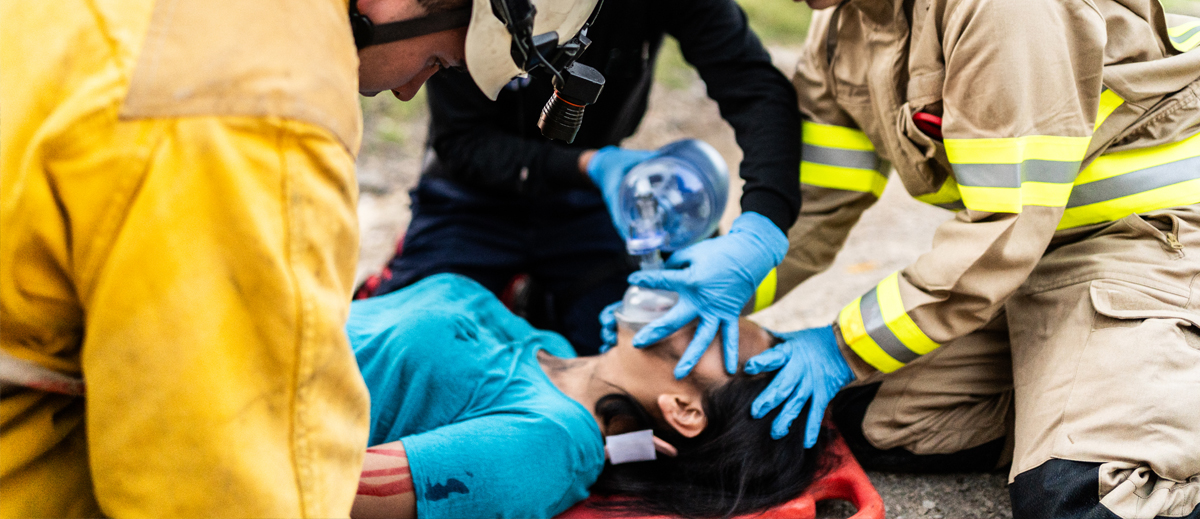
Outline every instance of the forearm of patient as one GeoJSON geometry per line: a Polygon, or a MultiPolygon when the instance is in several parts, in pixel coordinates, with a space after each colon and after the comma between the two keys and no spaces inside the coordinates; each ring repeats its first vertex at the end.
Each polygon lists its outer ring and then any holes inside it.
{"type": "Polygon", "coordinates": [[[412,519],[416,517],[416,503],[412,479],[407,458],[403,444],[398,441],[367,448],[357,493],[351,512],[351,517],[355,519],[412,519]]]}

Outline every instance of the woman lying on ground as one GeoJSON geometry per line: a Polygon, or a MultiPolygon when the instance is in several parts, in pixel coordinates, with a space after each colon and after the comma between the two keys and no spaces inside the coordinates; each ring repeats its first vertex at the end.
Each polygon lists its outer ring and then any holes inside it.
{"type": "MultiPolygon", "coordinates": [[[[687,328],[645,350],[631,347],[632,332],[620,329],[618,345],[600,356],[577,358],[563,336],[535,329],[508,311],[489,291],[465,277],[445,274],[432,277],[403,290],[353,304],[347,330],[371,396],[371,432],[358,493],[352,512],[353,517],[459,518],[476,517],[553,517],[592,493],[622,496],[609,504],[631,511],[695,517],[727,516],[757,511],[789,501],[800,494],[816,472],[816,450],[803,450],[803,435],[794,434],[777,441],[770,438],[771,418],[751,419],[750,404],[770,380],[770,376],[726,375],[718,347],[712,347],[688,377],[676,381],[672,371],[695,330],[687,328]],[[614,465],[606,461],[605,436],[652,428],[660,452],[655,460],[614,465]]],[[[775,344],[774,336],[743,319],[740,335],[742,362],[775,344]]]]}

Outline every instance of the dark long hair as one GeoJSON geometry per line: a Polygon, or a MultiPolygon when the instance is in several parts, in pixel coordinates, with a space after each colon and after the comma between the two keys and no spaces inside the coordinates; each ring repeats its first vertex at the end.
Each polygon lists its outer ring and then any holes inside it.
{"type": "Polygon", "coordinates": [[[684,438],[672,429],[658,426],[643,407],[627,395],[611,394],[597,401],[596,412],[608,425],[622,421],[620,429],[653,429],[656,435],[674,445],[678,451],[676,458],[659,455],[657,460],[614,465],[608,463],[591,490],[594,494],[614,497],[595,506],[640,514],[670,515],[691,518],[728,517],[761,511],[787,502],[799,496],[819,472],[818,460],[825,443],[825,432],[813,449],[803,449],[806,408],[792,425],[790,434],[778,441],[770,438],[770,427],[780,408],[761,419],[751,418],[750,405],[772,379],[770,375],[737,375],[732,381],[716,387],[705,395],[703,406],[708,419],[706,428],[694,438],[684,438]]]}

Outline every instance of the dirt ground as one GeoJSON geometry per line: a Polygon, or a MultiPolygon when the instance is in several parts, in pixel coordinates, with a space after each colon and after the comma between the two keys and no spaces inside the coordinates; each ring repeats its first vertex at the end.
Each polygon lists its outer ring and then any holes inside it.
{"type": "MultiPolygon", "coordinates": [[[[893,183],[874,207],[867,211],[830,269],[806,282],[771,308],[752,317],[762,325],[780,332],[830,323],[843,305],[870,289],[879,280],[908,263],[929,248],[935,227],[951,213],[911,200],[898,183],[893,183]]],[[[388,115],[386,105],[398,101],[381,98],[365,102],[366,132],[363,151],[359,160],[361,251],[358,280],[378,271],[390,256],[409,219],[408,190],[415,184],[419,171],[427,114],[416,106],[402,123],[388,115]]],[[[1011,518],[1004,474],[957,474],[930,476],[869,473],[871,480],[884,498],[889,518],[1011,518]]],[[[720,119],[716,104],[706,97],[703,84],[696,76],[682,88],[670,88],[657,83],[651,97],[650,110],[637,133],[623,144],[628,147],[650,149],[685,137],[704,139],[719,150],[731,166],[731,199],[721,228],[726,229],[737,213],[741,182],[735,174],[741,155],[730,127],[720,119]]],[[[820,517],[849,517],[854,508],[837,502],[820,507],[820,517]]],[[[796,58],[793,50],[771,49],[778,65],[787,70],[796,58]]]]}

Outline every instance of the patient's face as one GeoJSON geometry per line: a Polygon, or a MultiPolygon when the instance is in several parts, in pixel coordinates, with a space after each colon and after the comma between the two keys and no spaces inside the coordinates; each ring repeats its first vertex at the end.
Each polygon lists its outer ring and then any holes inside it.
{"type": "MultiPolygon", "coordinates": [[[[618,344],[610,353],[628,357],[629,364],[644,366],[647,376],[656,379],[665,376],[674,381],[674,369],[693,337],[696,329],[696,322],[682,328],[658,343],[641,349],[632,347],[633,331],[622,327],[618,331],[618,344]]],[[[724,369],[723,352],[723,334],[719,332],[689,376],[682,380],[701,389],[725,383],[732,378],[724,369]]],[[[771,347],[775,342],[775,338],[763,328],[745,318],[739,320],[739,371],[747,360],[771,347]]]]}

